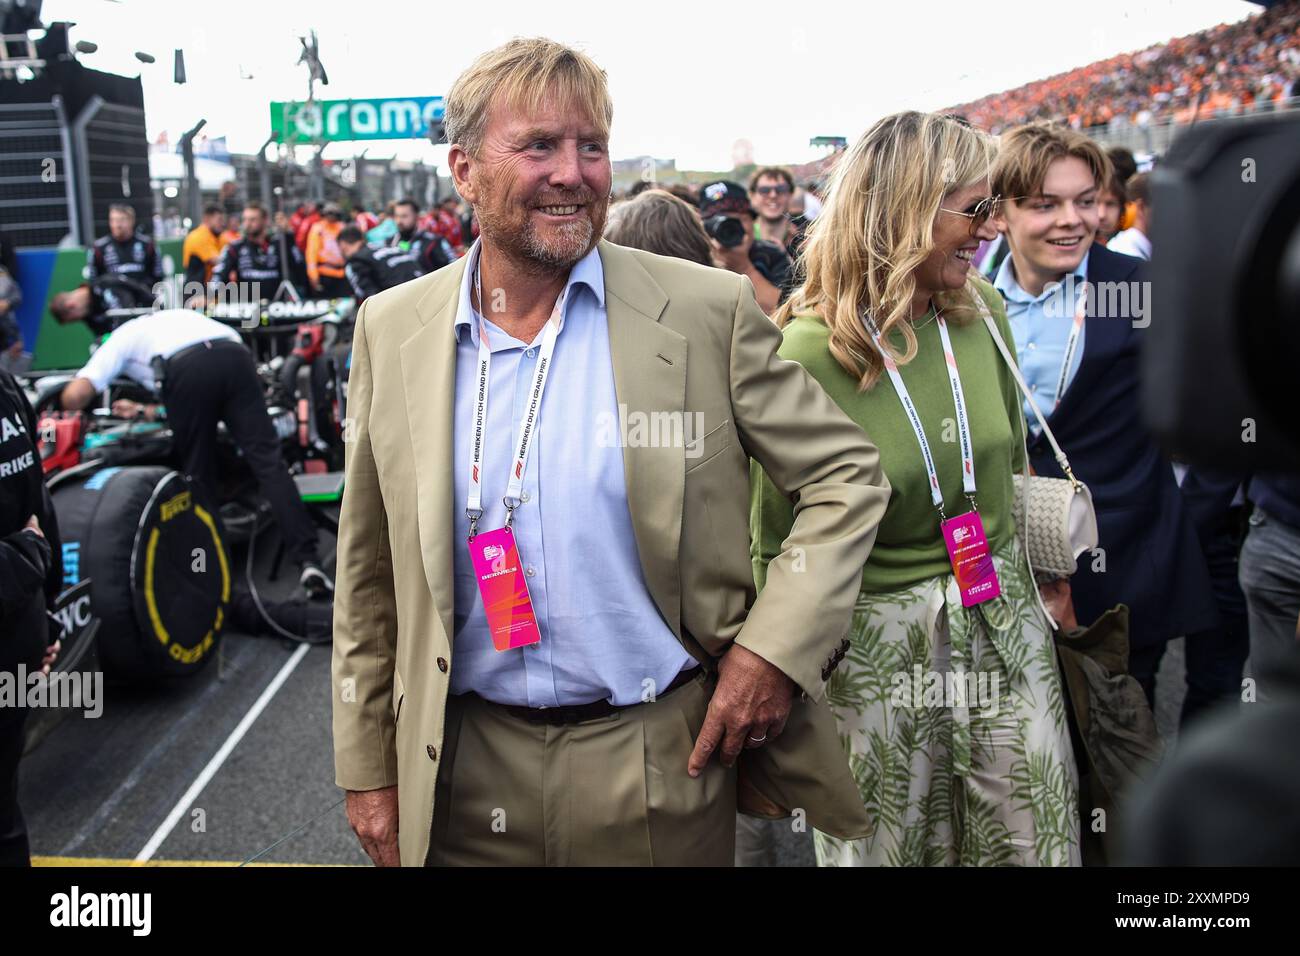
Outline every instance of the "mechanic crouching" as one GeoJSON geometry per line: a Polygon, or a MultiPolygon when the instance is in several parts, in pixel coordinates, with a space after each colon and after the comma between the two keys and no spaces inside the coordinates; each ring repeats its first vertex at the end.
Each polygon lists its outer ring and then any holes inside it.
{"type": "MultiPolygon", "coordinates": [[[[157,393],[156,358],[162,371],[162,406],[119,400],[112,405],[116,415],[154,420],[164,416],[173,431],[175,446],[184,470],[212,502],[216,502],[215,455],[218,423],[223,421],[257,479],[261,493],[268,500],[284,538],[287,552],[301,567],[300,584],[311,597],[333,592],[333,583],[319,566],[316,529],[282,458],[279,443],[271,423],[253,357],[233,329],[193,311],[172,308],[127,321],[114,332],[62,391],[61,404],[64,409],[83,409],[120,374],[157,393]]],[[[57,296],[50,309],[62,325],[77,320],[77,314],[63,309],[57,296]]]]}
{"type": "Polygon", "coordinates": [[[34,413],[19,385],[8,372],[0,370],[0,669],[15,688],[15,699],[0,704],[0,866],[30,866],[30,851],[24,819],[17,802],[17,772],[24,745],[26,678],[20,676],[20,665],[30,673],[39,670],[46,675],[58,652],[58,643],[47,645],[50,632],[46,610],[61,588],[63,571],[58,530],[52,503],[44,483],[40,456],[36,449],[36,425],[34,413]]]}

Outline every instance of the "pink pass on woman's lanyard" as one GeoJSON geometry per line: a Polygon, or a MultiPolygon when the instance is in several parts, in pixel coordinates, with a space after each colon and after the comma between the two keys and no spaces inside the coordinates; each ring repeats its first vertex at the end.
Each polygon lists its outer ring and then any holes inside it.
{"type": "Polygon", "coordinates": [[[471,558],[493,644],[498,652],[541,642],[541,637],[513,534],[508,526],[476,535],[468,543],[471,558]]]}
{"type": "Polygon", "coordinates": [[[1000,585],[980,516],[975,510],[941,522],[941,529],[964,607],[971,607],[1000,595],[1000,585]]]}

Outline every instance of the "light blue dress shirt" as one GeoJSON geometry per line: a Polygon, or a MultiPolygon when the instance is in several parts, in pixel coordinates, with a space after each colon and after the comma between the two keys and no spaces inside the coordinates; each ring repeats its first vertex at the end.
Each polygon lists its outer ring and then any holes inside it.
{"type": "MultiPolygon", "coordinates": [[[[608,332],[603,265],[595,248],[571,269],[564,310],[513,527],[542,639],[539,644],[498,652],[492,644],[466,544],[469,522],[465,517],[480,329],[470,298],[480,246],[476,243],[467,257],[455,326],[457,357],[455,408],[455,575],[453,695],[472,691],[496,703],[540,708],[608,700],[615,705],[636,704],[667,687],[679,672],[696,664],[661,617],[643,577],[627,499],[622,447],[601,437],[617,433],[618,408],[608,332]]],[[[513,443],[535,372],[543,329],[531,344],[512,338],[489,320],[490,376],[484,445],[481,532],[501,527],[505,520],[504,496],[514,455],[513,443]]]]}
{"type": "MultiPolygon", "coordinates": [[[[1041,294],[1035,297],[1023,289],[1014,276],[1010,254],[1003,260],[993,281],[994,287],[1002,294],[1013,335],[1020,371],[1044,417],[1050,416],[1056,405],[1058,380],[1073,320],[1077,297],[1086,281],[1088,258],[1087,253],[1074,272],[1074,284],[1053,282],[1047,284],[1041,294]]],[[[1072,382],[1082,360],[1087,332],[1086,320],[1066,378],[1066,388],[1072,382]]],[[[1026,419],[1033,431],[1039,431],[1031,406],[1026,398],[1023,406],[1026,419]]]]}

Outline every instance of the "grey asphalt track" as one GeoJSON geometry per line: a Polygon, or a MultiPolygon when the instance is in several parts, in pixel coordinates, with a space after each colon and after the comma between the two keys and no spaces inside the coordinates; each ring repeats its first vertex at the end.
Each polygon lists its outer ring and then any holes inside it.
{"type": "MultiPolygon", "coordinates": [[[[217,658],[196,676],[167,686],[138,689],[108,686],[101,718],[68,717],[22,761],[19,792],[37,862],[134,860],[298,648],[286,640],[227,633],[217,658]]],[[[152,855],[153,861],[242,862],[281,841],[259,858],[260,862],[315,865],[364,865],[368,863],[349,829],[333,777],[329,688],[330,654],[328,646],[312,646],[152,855]]],[[[1156,721],[1167,741],[1175,738],[1183,684],[1182,641],[1175,641],[1161,663],[1156,721]]],[[[767,865],[806,866],[815,864],[810,834],[793,832],[787,820],[763,824],[771,831],[767,865]]],[[[291,595],[294,585],[287,574],[273,585],[265,581],[274,537],[259,541],[258,578],[269,597],[291,595]]]]}

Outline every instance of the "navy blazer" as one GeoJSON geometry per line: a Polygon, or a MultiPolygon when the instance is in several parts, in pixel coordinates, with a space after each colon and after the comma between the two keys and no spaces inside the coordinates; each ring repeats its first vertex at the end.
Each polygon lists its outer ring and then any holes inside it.
{"type": "MultiPolygon", "coordinates": [[[[1132,316],[1097,315],[1086,318],[1083,354],[1077,372],[1048,421],[1077,478],[1090,487],[1097,513],[1100,555],[1083,553],[1070,585],[1078,620],[1085,626],[1121,602],[1130,608],[1130,645],[1143,648],[1218,625],[1214,594],[1202,551],[1170,465],[1141,420],[1139,393],[1140,350],[1146,329],[1134,327],[1132,316]]],[[[1090,252],[1087,273],[1089,283],[1145,281],[1144,260],[1114,253],[1095,243],[1090,252]]],[[[1063,477],[1047,440],[1040,434],[1029,442],[1030,459],[1036,474],[1063,477]]],[[[1142,293],[1150,319],[1150,297],[1142,293]]]]}

